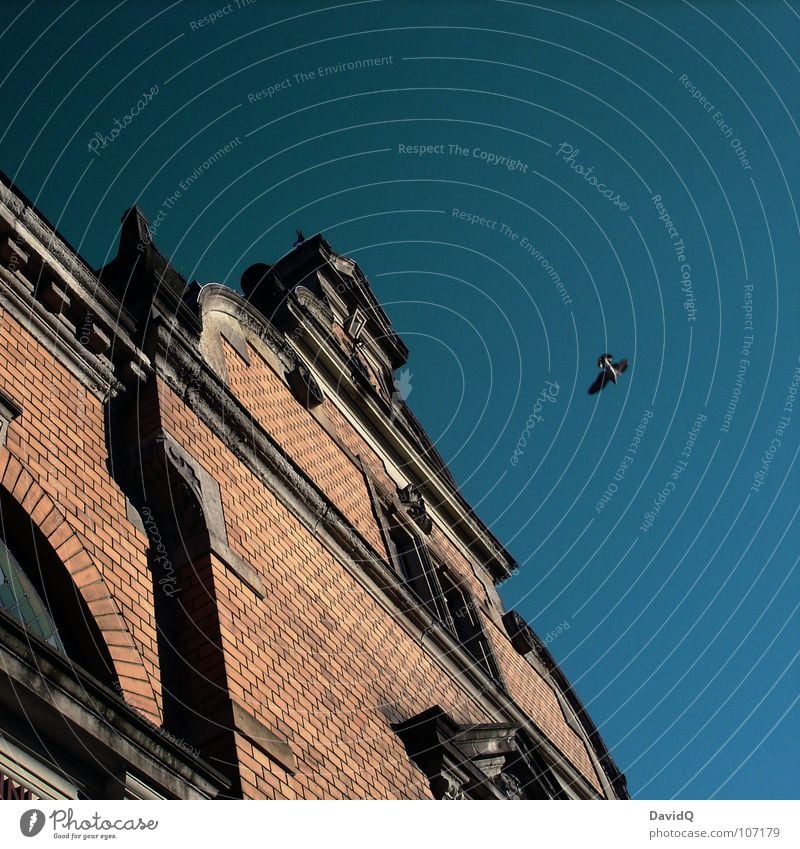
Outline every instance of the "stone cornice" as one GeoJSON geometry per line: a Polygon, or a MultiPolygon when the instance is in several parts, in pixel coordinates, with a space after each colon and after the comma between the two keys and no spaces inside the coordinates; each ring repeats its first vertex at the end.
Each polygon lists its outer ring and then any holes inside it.
{"type": "Polygon", "coordinates": [[[0,269],[0,301],[16,320],[41,342],[99,399],[116,394],[128,380],[142,377],[147,364],[131,339],[132,320],[83,261],[16,191],[0,180],[0,235],[4,241],[3,252],[16,257],[4,262],[0,269]]]}
{"type": "Polygon", "coordinates": [[[215,796],[227,786],[228,781],[212,767],[148,722],[118,696],[64,656],[33,636],[19,622],[0,610],[0,675],[8,676],[14,687],[27,689],[46,710],[55,712],[85,737],[85,745],[91,746],[100,767],[115,754],[133,764],[146,779],[176,798],[207,798],[215,796]]]}
{"type": "Polygon", "coordinates": [[[130,331],[133,325],[130,316],[123,312],[118,301],[100,284],[94,271],[84,262],[82,258],[35,209],[31,203],[20,194],[0,180],[0,202],[9,208],[16,219],[60,267],[65,276],[70,277],[85,290],[88,300],[92,300],[99,310],[105,313],[103,317],[116,334],[130,331]]]}
{"type": "Polygon", "coordinates": [[[109,393],[114,394],[121,388],[121,384],[115,377],[113,367],[84,349],[74,337],[75,331],[63,317],[51,314],[33,298],[30,289],[15,275],[10,274],[7,269],[0,267],[0,304],[26,330],[71,371],[94,396],[102,401],[109,393]]]}

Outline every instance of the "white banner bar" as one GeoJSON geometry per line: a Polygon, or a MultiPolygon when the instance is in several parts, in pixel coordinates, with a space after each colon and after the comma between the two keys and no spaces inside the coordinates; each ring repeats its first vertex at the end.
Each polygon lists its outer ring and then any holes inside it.
{"type": "Polygon", "coordinates": [[[348,849],[413,849],[444,841],[448,848],[505,845],[509,839],[520,842],[520,846],[552,846],[581,849],[594,846],[637,849],[648,846],[677,847],[792,847],[800,846],[800,803],[795,801],[597,802],[522,802],[500,806],[476,802],[401,802],[371,801],[335,802],[124,802],[118,801],[12,802],[0,804],[0,847],[10,847],[92,842],[116,846],[149,845],[173,848],[188,846],[231,848],[255,845],[268,847],[345,845],[348,849]]]}

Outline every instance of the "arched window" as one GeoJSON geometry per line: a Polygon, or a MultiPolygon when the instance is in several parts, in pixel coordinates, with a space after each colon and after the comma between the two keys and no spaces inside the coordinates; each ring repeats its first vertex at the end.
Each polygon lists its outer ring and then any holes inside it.
{"type": "Polygon", "coordinates": [[[2,537],[0,537],[0,606],[25,625],[34,633],[59,651],[66,652],[55,624],[38,593],[2,537]]]}
{"type": "Polygon", "coordinates": [[[17,501],[6,490],[0,490],[0,608],[25,625],[31,633],[45,641],[108,686],[116,687],[117,679],[112,661],[98,627],[72,578],[46,538],[17,501]]]}

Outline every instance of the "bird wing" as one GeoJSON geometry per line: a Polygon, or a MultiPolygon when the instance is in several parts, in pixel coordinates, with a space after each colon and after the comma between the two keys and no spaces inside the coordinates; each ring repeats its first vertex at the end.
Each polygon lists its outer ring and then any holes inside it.
{"type": "Polygon", "coordinates": [[[618,374],[622,374],[628,367],[629,363],[627,359],[622,359],[613,366],[618,374]]]}
{"type": "Polygon", "coordinates": [[[607,373],[604,371],[599,374],[594,382],[590,387],[587,394],[593,395],[596,394],[604,388],[609,379],[607,373]]]}

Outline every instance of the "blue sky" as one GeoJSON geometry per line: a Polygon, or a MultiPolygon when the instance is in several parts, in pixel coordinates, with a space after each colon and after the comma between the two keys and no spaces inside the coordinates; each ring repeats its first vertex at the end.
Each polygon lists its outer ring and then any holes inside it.
{"type": "Polygon", "coordinates": [[[574,683],[638,798],[797,798],[799,689],[798,455],[800,439],[798,308],[798,151],[800,6],[781,2],[557,2],[231,2],[4,2],[0,10],[1,166],[96,268],[114,254],[121,212],[136,201],[157,225],[155,241],[187,277],[236,285],[249,263],[274,260],[291,248],[295,228],[323,233],[337,250],[358,260],[411,351],[409,403],[428,429],[472,504],[520,562],[520,573],[500,588],[504,599],[533,624],[574,683]],[[632,361],[620,384],[587,396],[603,350],[632,361]]]}

